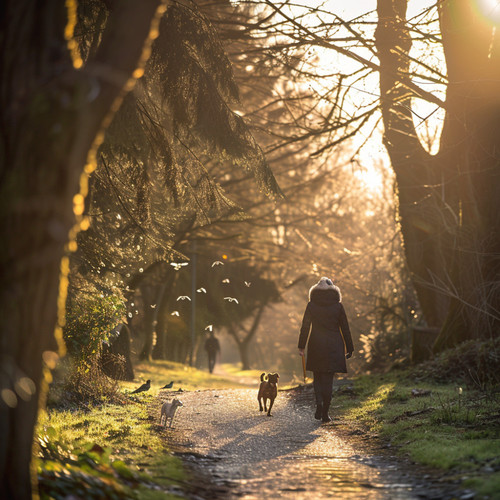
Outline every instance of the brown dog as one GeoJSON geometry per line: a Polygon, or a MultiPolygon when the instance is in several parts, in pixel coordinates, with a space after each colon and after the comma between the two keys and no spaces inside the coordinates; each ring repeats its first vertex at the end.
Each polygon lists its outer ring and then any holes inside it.
{"type": "Polygon", "coordinates": [[[271,410],[278,391],[277,386],[279,377],[279,373],[270,373],[268,374],[262,373],[260,377],[261,382],[258,393],[259,409],[261,411],[267,411],[267,416],[271,416],[271,410]],[[269,406],[269,410],[267,410],[266,405],[268,398],[270,402],[269,406]],[[264,405],[262,405],[262,399],[264,405]]]}

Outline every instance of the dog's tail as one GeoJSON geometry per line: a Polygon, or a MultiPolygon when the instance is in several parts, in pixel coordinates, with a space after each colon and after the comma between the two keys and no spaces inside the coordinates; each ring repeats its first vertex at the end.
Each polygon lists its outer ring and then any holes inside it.
{"type": "Polygon", "coordinates": [[[260,377],[260,381],[263,382],[265,378],[265,374],[266,376],[265,372],[263,373],[262,373],[260,377]]]}

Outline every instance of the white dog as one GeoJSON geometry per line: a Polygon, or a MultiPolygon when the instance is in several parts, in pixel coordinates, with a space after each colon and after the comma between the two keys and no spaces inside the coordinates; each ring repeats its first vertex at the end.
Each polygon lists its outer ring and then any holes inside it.
{"type": "Polygon", "coordinates": [[[168,418],[170,420],[169,427],[172,427],[172,424],[177,408],[183,406],[183,404],[179,399],[174,399],[170,402],[165,402],[161,408],[160,425],[166,426],[168,418]]]}

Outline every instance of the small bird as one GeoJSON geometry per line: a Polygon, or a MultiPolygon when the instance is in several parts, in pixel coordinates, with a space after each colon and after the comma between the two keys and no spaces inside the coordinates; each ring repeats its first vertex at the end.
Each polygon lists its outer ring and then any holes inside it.
{"type": "Polygon", "coordinates": [[[181,263],[171,262],[170,265],[173,266],[176,271],[180,270],[183,267],[188,265],[188,263],[186,262],[181,263]]]}
{"type": "Polygon", "coordinates": [[[220,261],[214,261],[211,266],[212,267],[220,265],[224,265],[224,263],[220,261]]]}
{"type": "Polygon", "coordinates": [[[230,302],[236,302],[234,303],[239,304],[238,300],[236,298],[230,297],[224,297],[224,300],[226,300],[230,302]]]}
{"type": "Polygon", "coordinates": [[[226,279],[222,280],[222,283],[226,284],[230,283],[230,281],[227,277],[226,279]]]}
{"type": "Polygon", "coordinates": [[[191,301],[191,298],[188,296],[179,296],[177,299],[177,301],[182,300],[187,300],[191,301]]]}
{"type": "Polygon", "coordinates": [[[134,394],[147,391],[151,388],[150,387],[151,380],[147,380],[146,383],[143,384],[132,392],[131,394],[134,394]]]}
{"type": "Polygon", "coordinates": [[[172,388],[174,381],[171,381],[171,382],[167,384],[163,387],[161,388],[163,389],[167,389],[172,388]]]}
{"type": "Polygon", "coordinates": [[[196,290],[199,293],[207,293],[206,289],[202,287],[196,290]]]}
{"type": "Polygon", "coordinates": [[[244,283],[246,287],[250,287],[251,286],[251,282],[244,281],[244,283]]]}
{"type": "Polygon", "coordinates": [[[179,316],[179,312],[178,311],[174,311],[170,314],[173,316],[179,316]]]}
{"type": "Polygon", "coordinates": [[[207,330],[211,332],[213,329],[213,325],[211,324],[205,327],[205,331],[207,331],[207,330]]]}

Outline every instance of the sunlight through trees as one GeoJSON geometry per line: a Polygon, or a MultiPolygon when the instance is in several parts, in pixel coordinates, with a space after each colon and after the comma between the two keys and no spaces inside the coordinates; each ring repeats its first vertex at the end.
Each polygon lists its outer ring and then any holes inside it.
{"type": "Polygon", "coordinates": [[[91,374],[103,375],[103,356],[112,354],[131,371],[132,362],[156,359],[203,365],[203,341],[209,330],[221,337],[223,355],[247,369],[263,365],[294,373],[297,331],[310,284],[327,275],[342,289],[357,352],[351,366],[356,370],[384,368],[410,360],[413,337],[425,332],[426,355],[466,342],[497,338],[500,324],[500,208],[497,134],[500,122],[499,6],[494,0],[378,0],[347,2],[228,0],[113,2],[102,0],[45,3],[8,0],[2,10],[0,50],[3,121],[0,180],[2,237],[0,317],[1,325],[0,429],[6,438],[0,446],[0,497],[29,499],[37,484],[29,472],[34,424],[60,354],[68,353],[66,370],[54,375],[92,388],[91,374]]]}

